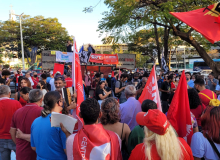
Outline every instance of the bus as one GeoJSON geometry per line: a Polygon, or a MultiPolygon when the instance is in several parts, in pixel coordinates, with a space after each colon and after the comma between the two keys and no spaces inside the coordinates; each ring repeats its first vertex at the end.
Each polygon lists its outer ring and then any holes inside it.
{"type": "MultiPolygon", "coordinates": [[[[200,61],[194,61],[193,66],[193,71],[198,71],[207,70],[211,70],[211,69],[204,61],[204,60],[200,61]]],[[[218,63],[219,65],[220,63],[220,59],[213,59],[213,61],[218,63]]]]}

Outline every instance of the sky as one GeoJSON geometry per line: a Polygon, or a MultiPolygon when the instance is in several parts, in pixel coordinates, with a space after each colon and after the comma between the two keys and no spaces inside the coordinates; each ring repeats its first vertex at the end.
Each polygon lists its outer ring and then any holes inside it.
{"type": "Polygon", "coordinates": [[[62,26],[66,28],[69,34],[75,36],[76,41],[78,47],[84,44],[90,43],[94,45],[97,44],[102,44],[101,41],[102,38],[99,38],[99,32],[95,31],[98,29],[98,22],[103,18],[102,13],[108,10],[107,6],[102,2],[105,0],[101,0],[101,2],[94,9],[92,13],[84,13],[83,10],[85,7],[94,6],[100,1],[98,0],[0,0],[0,21],[5,21],[9,19],[9,12],[11,9],[10,5],[14,6],[12,8],[16,14],[20,14],[24,12],[24,14],[32,16],[32,17],[40,15],[44,16],[46,18],[58,18],[58,20],[62,25],[62,26]]]}

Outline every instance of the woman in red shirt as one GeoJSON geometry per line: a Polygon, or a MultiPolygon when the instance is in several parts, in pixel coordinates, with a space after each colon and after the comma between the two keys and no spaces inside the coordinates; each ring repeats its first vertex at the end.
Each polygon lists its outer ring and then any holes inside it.
{"type": "Polygon", "coordinates": [[[136,120],[138,124],[144,126],[145,137],[143,141],[145,143],[142,143],[138,145],[133,149],[131,154],[129,160],[162,160],[160,159],[167,160],[194,160],[191,149],[190,148],[184,139],[177,137],[174,131],[174,130],[167,119],[165,114],[163,114],[160,110],[154,109],[150,109],[147,113],[143,112],[139,112],[136,117],[136,120]]]}

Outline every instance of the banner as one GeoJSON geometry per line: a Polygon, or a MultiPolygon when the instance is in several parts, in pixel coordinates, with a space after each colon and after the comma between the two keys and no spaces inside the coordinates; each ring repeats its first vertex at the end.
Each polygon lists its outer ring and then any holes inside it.
{"type": "Polygon", "coordinates": [[[157,104],[157,108],[161,111],[162,111],[160,99],[158,87],[157,82],[155,69],[155,65],[154,65],[151,72],[144,89],[143,90],[141,95],[139,99],[138,99],[141,104],[144,100],[149,99],[153,101],[157,104]]]}
{"type": "Polygon", "coordinates": [[[118,55],[116,54],[91,54],[90,57],[89,61],[92,62],[96,63],[111,64],[118,64],[118,55]]]}
{"type": "Polygon", "coordinates": [[[60,72],[61,75],[65,74],[64,73],[64,64],[55,63],[54,66],[53,72],[53,76],[54,76],[56,72],[60,72]]]}
{"type": "Polygon", "coordinates": [[[219,25],[220,21],[219,17],[220,11],[219,7],[220,3],[216,3],[207,7],[187,12],[170,12],[170,14],[171,14],[194,29],[195,30],[203,35],[206,39],[212,43],[214,43],[220,40],[220,32],[219,25]]]}
{"type": "Polygon", "coordinates": [[[134,54],[118,54],[119,63],[118,63],[117,67],[131,69],[135,69],[136,61],[136,55],[134,54]]]}
{"type": "Polygon", "coordinates": [[[66,52],[56,51],[56,61],[59,62],[67,62],[65,63],[69,62],[72,62],[73,57],[73,53],[71,52],[66,52]]]}
{"type": "Polygon", "coordinates": [[[88,63],[91,53],[92,52],[85,51],[83,51],[79,53],[80,63],[88,63]]]}
{"type": "Polygon", "coordinates": [[[89,62],[99,63],[103,63],[103,60],[104,54],[91,54],[90,57],[89,62]]]}

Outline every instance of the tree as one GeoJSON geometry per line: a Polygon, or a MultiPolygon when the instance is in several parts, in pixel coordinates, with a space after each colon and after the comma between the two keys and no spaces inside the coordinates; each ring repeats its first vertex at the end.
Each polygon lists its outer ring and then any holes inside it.
{"type": "MultiPolygon", "coordinates": [[[[25,14],[22,18],[23,39],[24,41],[24,52],[28,62],[30,65],[36,62],[36,58],[37,54],[39,54],[44,50],[57,50],[66,51],[66,44],[67,40],[71,40],[71,38],[68,34],[66,28],[62,27],[62,24],[58,22],[58,18],[45,18],[42,16],[31,17],[25,14]]],[[[5,42],[13,42],[18,44],[18,48],[17,49],[19,53],[19,58],[21,55],[20,34],[19,22],[15,21],[5,21],[0,23],[0,45],[4,43],[5,42]]]]}
{"type": "Polygon", "coordinates": [[[166,61],[168,57],[168,46],[170,35],[177,36],[175,37],[179,38],[195,48],[198,53],[210,67],[216,75],[220,72],[220,66],[211,59],[207,52],[211,44],[200,34],[177,19],[168,13],[171,11],[178,12],[189,11],[208,6],[219,1],[215,0],[203,0],[199,1],[191,0],[131,0],[119,0],[115,1],[111,0],[105,0],[104,2],[110,10],[103,13],[104,18],[99,22],[99,30],[101,34],[106,32],[110,34],[115,39],[122,42],[128,41],[128,37],[130,33],[134,33],[138,31],[144,27],[148,28],[153,28],[155,31],[155,38],[157,50],[159,55],[161,55],[161,51],[159,43],[158,26],[163,27],[164,31],[163,39],[164,43],[164,54],[166,61]]]}

